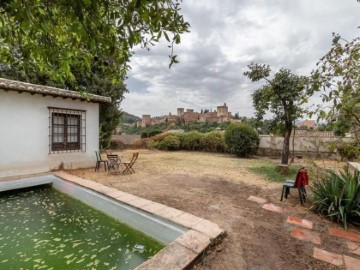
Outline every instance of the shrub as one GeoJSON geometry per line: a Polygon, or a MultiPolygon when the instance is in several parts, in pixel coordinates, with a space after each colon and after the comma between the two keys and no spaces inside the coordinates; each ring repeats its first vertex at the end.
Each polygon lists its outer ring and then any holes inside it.
{"type": "Polygon", "coordinates": [[[249,126],[244,124],[230,124],[226,129],[224,137],[225,141],[226,149],[231,153],[236,155],[240,157],[246,157],[256,153],[259,143],[259,137],[255,130],[249,126]]]}
{"type": "Polygon", "coordinates": [[[158,129],[149,129],[151,130],[146,130],[142,132],[141,133],[141,138],[149,138],[158,134],[162,133],[162,131],[158,129]]]}
{"type": "Polygon", "coordinates": [[[156,135],[151,138],[151,140],[157,142],[161,142],[165,137],[166,139],[166,137],[171,135],[171,133],[162,133],[157,135],[156,135]]]}
{"type": "Polygon", "coordinates": [[[166,136],[161,142],[160,141],[156,147],[157,148],[163,150],[178,150],[180,146],[180,139],[175,135],[168,135],[170,136],[166,136]]]}
{"type": "Polygon", "coordinates": [[[342,142],[342,143],[336,146],[336,148],[338,152],[341,157],[341,160],[347,159],[346,160],[360,159],[360,145],[357,143],[350,143],[342,142]]]}
{"type": "Polygon", "coordinates": [[[313,195],[313,202],[310,208],[314,212],[331,218],[332,219],[342,223],[345,229],[347,229],[349,223],[360,225],[360,174],[358,170],[352,173],[346,170],[337,174],[333,172],[326,172],[324,177],[321,179],[315,180],[311,188],[313,195]]]}
{"type": "Polygon", "coordinates": [[[180,148],[182,149],[195,151],[196,150],[200,150],[200,140],[203,135],[197,131],[193,131],[189,132],[180,134],[179,139],[180,137],[180,148]]]}
{"type": "Polygon", "coordinates": [[[160,143],[161,142],[157,141],[150,139],[147,145],[147,148],[150,149],[159,149],[159,145],[160,143]]]}
{"type": "Polygon", "coordinates": [[[214,132],[207,133],[203,135],[200,139],[200,146],[201,150],[205,151],[214,152],[224,152],[225,149],[225,145],[223,133],[218,131],[212,131],[214,132]]]}

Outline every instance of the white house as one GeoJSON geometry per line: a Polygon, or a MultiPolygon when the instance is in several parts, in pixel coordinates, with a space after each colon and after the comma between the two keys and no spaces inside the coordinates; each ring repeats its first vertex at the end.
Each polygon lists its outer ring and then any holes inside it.
{"type": "Polygon", "coordinates": [[[99,148],[99,103],[107,103],[112,101],[109,97],[93,95],[84,96],[77,92],[50,87],[9,80],[0,78],[0,178],[5,177],[44,172],[61,168],[75,168],[95,166],[96,158],[95,153],[99,148]]]}

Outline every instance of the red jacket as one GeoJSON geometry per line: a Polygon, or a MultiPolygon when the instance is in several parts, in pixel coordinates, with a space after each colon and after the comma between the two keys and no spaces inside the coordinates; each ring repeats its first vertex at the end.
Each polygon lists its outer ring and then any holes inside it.
{"type": "Polygon", "coordinates": [[[297,174],[295,184],[297,187],[301,187],[307,185],[308,185],[309,181],[307,172],[304,170],[300,170],[297,174]]]}

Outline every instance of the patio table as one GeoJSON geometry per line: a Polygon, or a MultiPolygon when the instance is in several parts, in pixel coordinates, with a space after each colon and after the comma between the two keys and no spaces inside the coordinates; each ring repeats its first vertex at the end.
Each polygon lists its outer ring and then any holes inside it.
{"type": "Polygon", "coordinates": [[[108,162],[109,160],[108,171],[110,173],[119,173],[120,171],[122,155],[112,154],[107,154],[108,162]]]}

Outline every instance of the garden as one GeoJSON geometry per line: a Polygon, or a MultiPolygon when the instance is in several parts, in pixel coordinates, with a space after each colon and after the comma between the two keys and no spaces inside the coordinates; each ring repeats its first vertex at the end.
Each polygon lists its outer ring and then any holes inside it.
{"type": "MultiPolygon", "coordinates": [[[[316,213],[327,217],[342,224],[346,230],[349,223],[359,227],[360,223],[360,178],[358,170],[350,171],[348,166],[345,162],[342,169],[337,170],[320,168],[310,157],[303,162],[308,168],[311,180],[311,191],[312,197],[310,209],[316,213]]],[[[242,158],[251,157],[256,153],[259,143],[259,137],[255,130],[249,126],[244,124],[230,124],[224,132],[218,131],[214,131],[206,133],[202,133],[195,131],[180,133],[174,133],[170,132],[159,134],[145,140],[144,144],[147,148],[170,151],[177,151],[181,150],[232,154],[242,158]]],[[[291,164],[286,172],[280,171],[278,164],[271,164],[252,166],[248,169],[253,173],[263,176],[269,180],[281,183],[288,179],[295,179],[297,172],[304,164],[291,164]]],[[[340,151],[341,157],[345,155],[340,151]]]]}
{"type": "MultiPolygon", "coordinates": [[[[280,198],[283,178],[294,178],[297,170],[292,170],[288,176],[282,176],[278,173],[279,178],[273,174],[280,161],[263,157],[241,158],[225,153],[197,151],[166,151],[142,149],[119,151],[126,158],[135,151],[139,153],[139,158],[134,167],[136,174],[116,175],[109,174],[103,170],[95,173],[92,169],[69,171],[71,173],[83,178],[92,180],[103,184],[192,214],[199,217],[211,220],[227,231],[227,236],[195,266],[195,269],[234,269],[232,265],[237,265],[237,269],[250,269],[267,265],[268,269],[285,269],[290,265],[295,269],[304,269],[305,263],[309,269],[338,269],[340,268],[312,257],[314,246],[336,254],[354,255],[348,250],[347,242],[328,235],[328,228],[343,228],[342,222],[334,222],[324,216],[309,210],[313,200],[307,200],[302,207],[299,202],[297,193],[293,192],[281,203],[280,198]],[[322,241],[321,245],[295,239],[290,235],[294,227],[286,221],[289,216],[293,216],[314,222],[314,232],[321,236],[322,241]],[[250,196],[260,197],[273,204],[285,209],[285,213],[278,213],[265,210],[257,203],[248,200],[250,196]],[[271,170],[272,174],[266,173],[271,170]]],[[[346,163],[338,161],[322,161],[300,160],[296,159],[292,166],[297,167],[305,165],[309,169],[310,177],[310,184],[314,184],[316,172],[331,169],[341,170],[346,163]]],[[[348,232],[359,231],[354,225],[348,224],[348,232]]]]}

